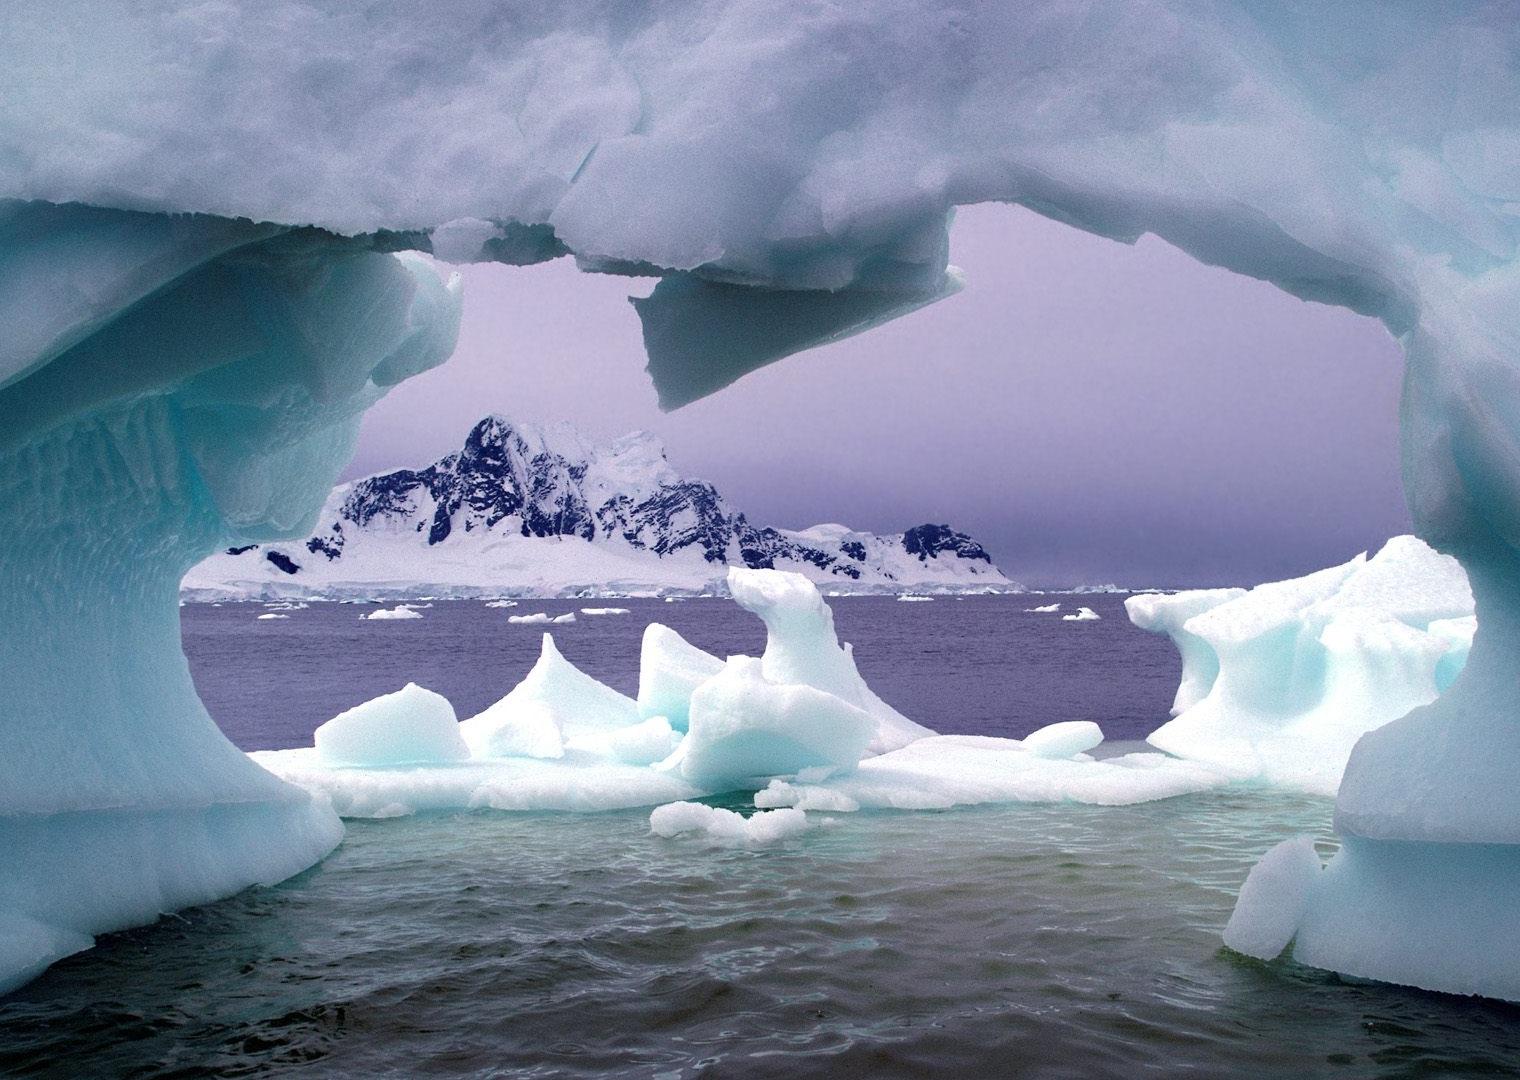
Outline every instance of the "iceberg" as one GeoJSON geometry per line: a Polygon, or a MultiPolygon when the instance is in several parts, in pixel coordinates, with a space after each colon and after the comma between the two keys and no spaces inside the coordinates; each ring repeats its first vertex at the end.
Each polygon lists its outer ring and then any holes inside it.
{"type": "Polygon", "coordinates": [[[388,609],[382,608],[360,616],[360,619],[370,621],[395,621],[418,620],[424,617],[421,612],[405,605],[401,605],[394,608],[388,609]]]}
{"type": "Polygon", "coordinates": [[[690,701],[697,688],[724,670],[724,661],[688,643],[672,629],[653,622],[647,626],[642,640],[637,705],[639,714],[645,718],[663,716],[677,730],[684,731],[688,729],[690,701]]]}
{"type": "MultiPolygon", "coordinates": [[[[0,738],[0,924],[33,928],[0,975],[7,986],[87,936],[296,872],[336,844],[339,829],[326,805],[262,772],[218,735],[198,702],[178,649],[176,586],[188,568],[220,548],[307,536],[364,409],[389,387],[441,361],[453,346],[458,297],[411,251],[524,265],[569,254],[586,270],[660,277],[637,307],[658,395],[675,406],[787,355],[954,295],[946,227],[956,205],[1003,201],[1122,242],[1152,233],[1199,259],[1380,320],[1406,351],[1401,419],[1406,490],[1417,535],[1464,566],[1481,623],[1463,668],[1440,697],[1363,735],[1347,763],[1336,806],[1342,850],[1311,894],[1295,950],[1320,966],[1462,993],[1515,994],[1515,917],[1502,898],[1520,846],[1520,734],[1511,715],[1520,676],[1520,422],[1514,407],[1520,314],[1520,24],[1502,4],[1152,4],[674,3],[616,19],[579,0],[501,15],[499,6],[398,0],[377,20],[319,6],[13,0],[0,24],[0,312],[0,491],[10,512],[0,530],[8,709],[0,738]],[[1464,901],[1435,926],[1420,906],[1445,895],[1464,901]]],[[[1349,701],[1385,666],[1409,689],[1408,643],[1372,606],[1371,627],[1349,613],[1326,648],[1376,657],[1373,667],[1347,672],[1349,701]]],[[[921,735],[870,707],[884,751],[921,735]]],[[[1318,680],[1294,671],[1286,711],[1300,708],[1318,680]]]]}
{"type": "Polygon", "coordinates": [[[1074,613],[1065,614],[1060,617],[1064,621],[1096,621],[1102,617],[1091,608],[1083,606],[1074,613]]]}
{"type": "Polygon", "coordinates": [[[742,607],[760,617],[767,627],[767,644],[759,667],[765,681],[786,685],[805,685],[832,695],[873,717],[874,727],[866,749],[874,755],[898,748],[934,732],[902,716],[872,692],[858,673],[850,647],[839,643],[833,624],[832,612],[814,584],[801,574],[732,567],[726,577],[731,597],[742,607]]]}
{"type": "Polygon", "coordinates": [[[1060,611],[1062,606],[1059,602],[1046,605],[1042,605],[1030,608],[1024,609],[1026,613],[1054,613],[1060,611]]]}
{"type": "Polygon", "coordinates": [[[1460,565],[1415,537],[1394,537],[1371,560],[1361,554],[1348,563],[1293,580],[1262,585],[1251,590],[1227,589],[1129,597],[1125,607],[1136,626],[1171,635],[1184,659],[1172,720],[1148,736],[1152,745],[1179,757],[1210,763],[1234,774],[1318,794],[1335,795],[1356,741],[1364,734],[1434,700],[1464,662],[1474,626],[1472,594],[1460,565]]]}
{"type": "MultiPolygon", "coordinates": [[[[648,806],[735,791],[753,792],[756,807],[848,812],[863,809],[932,809],[989,802],[1066,800],[1103,805],[1125,805],[1219,788],[1233,779],[1221,769],[1156,753],[1134,753],[1099,761],[1088,754],[1103,742],[1099,725],[1086,721],[1056,722],[1019,739],[937,735],[927,729],[883,753],[870,744],[881,741],[884,705],[860,681],[849,653],[835,639],[827,606],[812,581],[787,571],[731,569],[733,596],[768,621],[766,656],[717,658],[691,645],[667,627],[652,623],[644,632],[637,703],[573,667],[545,633],[541,655],[528,675],[501,700],[458,726],[470,757],[387,765],[371,764],[396,753],[388,745],[349,753],[364,765],[333,765],[314,748],[254,753],[255,761],[319,796],[348,817],[388,817],[427,809],[486,807],[508,810],[596,810],[648,806]]],[[[899,739],[911,733],[898,713],[887,714],[899,739]]]]}
{"type": "Polygon", "coordinates": [[[468,757],[470,752],[462,737],[453,707],[444,697],[410,682],[400,690],[360,704],[323,723],[313,732],[316,757],[325,764],[335,766],[388,766],[459,761],[468,757]]]}
{"type": "Polygon", "coordinates": [[[705,682],[694,692],[690,703],[689,730],[682,745],[681,774],[696,785],[716,792],[763,785],[765,777],[808,770],[845,771],[853,769],[865,754],[877,728],[877,720],[861,708],[811,685],[778,683],[767,677],[763,661],[748,657],[732,657],[722,671],[705,682]]]}
{"type": "Polygon", "coordinates": [[[614,730],[636,726],[641,719],[634,701],[577,669],[560,653],[549,633],[543,634],[540,657],[528,675],[505,696],[480,713],[460,723],[461,733],[476,758],[523,756],[539,758],[563,757],[566,748],[592,744],[614,730]]]}

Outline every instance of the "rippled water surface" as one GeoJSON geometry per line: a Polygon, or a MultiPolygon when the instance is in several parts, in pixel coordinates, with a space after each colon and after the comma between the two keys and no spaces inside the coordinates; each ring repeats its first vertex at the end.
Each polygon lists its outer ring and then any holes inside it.
{"type": "MultiPolygon", "coordinates": [[[[1330,843],[1328,802],[1261,792],[1227,792],[1115,810],[1065,805],[970,808],[945,812],[812,815],[817,827],[776,848],[745,852],[650,836],[645,812],[552,815],[475,812],[354,823],[336,854],[300,878],[108,938],[0,1003],[0,1076],[318,1076],[1119,1077],[1513,1076],[1520,1068],[1520,1008],[1380,986],[1355,985],[1287,963],[1259,964],[1222,951],[1218,937],[1239,883],[1256,857],[1279,838],[1309,832],[1330,843]]],[[[974,715],[988,718],[999,700],[1034,709],[1039,695],[1016,684],[994,655],[1012,636],[987,630],[999,601],[900,605],[879,615],[904,622],[873,637],[847,620],[839,620],[859,649],[897,650],[902,668],[926,670],[915,649],[946,647],[913,631],[920,609],[939,608],[940,627],[967,618],[960,640],[982,682],[974,715]]],[[[1122,695],[1127,669],[1090,663],[1062,677],[1087,680],[1089,710],[1122,695]]],[[[217,650],[242,635],[250,659],[269,651],[245,608],[230,610],[217,650]]],[[[394,675],[413,655],[391,634],[356,645],[394,675]]],[[[1036,649],[1070,650],[1070,635],[1094,626],[1044,623],[1024,636],[1069,634],[1036,649]]],[[[475,659],[507,671],[520,658],[492,637],[475,659]]],[[[1109,662],[1128,639],[1144,651],[1151,639],[1110,622],[1109,662]]],[[[248,695],[268,701],[278,683],[259,660],[248,695]]],[[[187,615],[187,645],[201,675],[206,635],[195,628],[187,615]]],[[[944,686],[972,682],[956,656],[946,654],[944,686]]],[[[244,742],[290,729],[270,721],[244,742]]],[[[637,638],[637,619],[615,628],[637,638]]],[[[731,647],[757,648],[756,634],[731,647]]]]}

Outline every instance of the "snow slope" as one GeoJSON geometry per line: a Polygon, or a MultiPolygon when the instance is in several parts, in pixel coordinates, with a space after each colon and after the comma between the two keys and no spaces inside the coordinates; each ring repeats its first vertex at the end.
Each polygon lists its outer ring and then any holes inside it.
{"type": "Polygon", "coordinates": [[[538,595],[721,591],[728,565],[795,570],[835,591],[1016,590],[976,541],[943,525],[924,524],[897,535],[879,536],[830,523],[799,532],[754,526],[707,482],[683,478],[671,467],[657,438],[639,432],[600,446],[566,424],[543,429],[491,416],[474,425],[462,449],[421,470],[400,470],[337,487],[326,501],[317,534],[298,542],[238,546],[213,555],[185,576],[183,596],[199,599],[293,596],[538,595]]]}

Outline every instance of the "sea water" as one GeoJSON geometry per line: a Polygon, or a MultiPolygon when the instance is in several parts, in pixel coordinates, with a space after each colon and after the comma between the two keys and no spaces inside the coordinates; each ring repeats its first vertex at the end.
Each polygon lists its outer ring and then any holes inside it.
{"type": "MultiPolygon", "coordinates": [[[[1283,962],[1261,964],[1224,951],[1218,935],[1254,859],[1282,837],[1310,833],[1329,851],[1329,801],[1278,793],[1233,790],[1126,808],[1024,805],[933,812],[812,815],[820,826],[774,849],[741,852],[649,835],[647,811],[584,815],[469,812],[355,823],[333,857],[292,881],[108,937],[0,1003],[0,1075],[76,1077],[323,1076],[1117,1077],[1510,1076],[1520,1065],[1520,1008],[1352,982],[1283,962]]],[[[1080,624],[1024,612],[1027,596],[901,604],[877,598],[833,601],[842,638],[854,642],[862,673],[892,705],[940,730],[1016,735],[1058,719],[1096,719],[1114,739],[1138,736],[1164,718],[1178,672],[1165,642],[1129,627],[1115,597],[1083,597],[1104,619],[1080,624]]],[[[185,608],[186,649],[208,707],[245,748],[296,745],[333,712],[411,679],[447,694],[464,716],[507,690],[535,656],[540,629],[506,624],[507,610],[440,600],[417,621],[364,623],[357,605],[314,605],[283,620],[256,620],[260,605],[185,608]]],[[[623,690],[633,690],[641,626],[658,619],[713,652],[759,651],[761,630],[726,601],[613,601],[634,611],[553,628],[566,656],[623,690]]],[[[512,612],[573,610],[581,604],[526,601],[512,612]]]]}

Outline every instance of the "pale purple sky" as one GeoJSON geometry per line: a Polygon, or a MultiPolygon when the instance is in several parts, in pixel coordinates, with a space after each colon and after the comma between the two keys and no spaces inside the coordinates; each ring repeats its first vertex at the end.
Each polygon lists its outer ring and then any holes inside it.
{"type": "Polygon", "coordinates": [[[612,437],[638,428],[659,434],[679,472],[711,481],[755,522],[795,528],[827,520],[882,532],[940,520],[980,538],[1008,576],[1036,584],[1113,581],[1131,585],[1249,583],[1327,566],[1409,528],[1398,476],[1397,415],[1401,362],[1398,346],[1379,324],[1338,309],[1298,301],[1268,285],[1204,266],[1151,237],[1132,247],[1090,236],[1013,207],[963,208],[952,234],[952,259],[969,278],[963,293],[866,334],[782,361],[675,413],[661,414],[646,374],[638,320],[626,297],[648,293],[653,281],[580,274],[568,259],[531,268],[465,267],[465,313],[458,352],[441,368],[404,384],[368,414],[349,477],[432,460],[458,446],[473,422],[488,412],[539,422],[568,419],[590,434],[612,437]]]}

